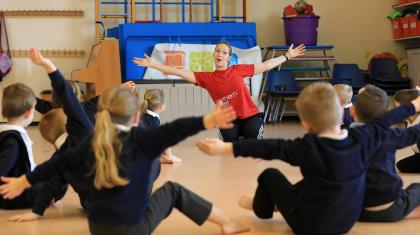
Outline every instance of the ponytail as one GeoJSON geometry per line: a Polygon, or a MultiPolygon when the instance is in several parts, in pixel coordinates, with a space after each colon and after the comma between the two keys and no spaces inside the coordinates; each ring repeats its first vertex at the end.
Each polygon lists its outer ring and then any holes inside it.
{"type": "Polygon", "coordinates": [[[140,107],[140,110],[142,116],[149,108],[148,109],[149,105],[149,104],[148,100],[145,99],[142,103],[140,107]]]}
{"type": "Polygon", "coordinates": [[[144,100],[142,104],[141,105],[141,113],[142,115],[148,110],[154,111],[160,107],[164,102],[164,95],[163,90],[159,89],[147,89],[144,95],[144,100]]]}
{"type": "Polygon", "coordinates": [[[92,146],[95,157],[95,164],[94,169],[95,175],[94,184],[96,189],[107,188],[112,188],[116,186],[124,186],[128,184],[130,180],[120,177],[119,172],[120,165],[119,158],[123,147],[123,143],[117,136],[118,133],[115,124],[127,124],[138,110],[138,99],[126,90],[121,88],[116,88],[104,93],[100,98],[98,104],[100,111],[98,112],[96,117],[95,132],[92,143],[92,146]]]}

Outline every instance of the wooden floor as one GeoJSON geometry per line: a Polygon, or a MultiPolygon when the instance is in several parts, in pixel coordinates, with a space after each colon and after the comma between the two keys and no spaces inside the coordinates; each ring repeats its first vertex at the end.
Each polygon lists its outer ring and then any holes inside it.
{"type": "MultiPolygon", "coordinates": [[[[184,159],[184,163],[173,165],[163,165],[161,174],[155,186],[159,186],[166,181],[171,180],[182,184],[207,199],[211,201],[229,215],[251,228],[251,232],[247,233],[256,235],[267,234],[292,234],[290,229],[278,213],[272,220],[261,220],[255,217],[252,212],[244,210],[237,206],[238,197],[243,194],[252,196],[256,187],[256,178],[266,167],[273,167],[278,168],[289,177],[293,183],[301,179],[301,175],[298,169],[279,161],[258,161],[251,159],[236,159],[224,157],[208,157],[198,151],[194,146],[195,141],[201,138],[216,137],[216,131],[208,131],[188,139],[172,149],[174,154],[184,159]]],[[[11,215],[24,212],[29,210],[10,211],[0,210],[0,234],[29,234],[33,235],[46,234],[89,234],[85,215],[79,204],[77,195],[71,189],[57,207],[48,209],[43,219],[35,222],[17,223],[11,223],[6,220],[11,215]]],[[[159,235],[220,234],[218,227],[207,222],[201,227],[194,224],[177,211],[173,211],[169,218],[162,222],[153,234],[159,235]]],[[[409,235],[420,234],[420,220],[402,221],[402,222],[385,224],[357,223],[349,234],[356,235],[374,234],[389,235],[400,234],[409,235]]],[[[265,137],[285,137],[290,138],[300,136],[305,132],[296,121],[292,121],[273,126],[266,126],[265,137]]],[[[34,142],[34,154],[38,163],[43,161],[50,156],[53,150],[39,135],[36,127],[29,127],[29,133],[34,142]]],[[[405,185],[413,182],[420,182],[420,175],[408,174],[402,174],[405,185]]],[[[407,149],[398,152],[399,159],[411,153],[407,149]]]]}

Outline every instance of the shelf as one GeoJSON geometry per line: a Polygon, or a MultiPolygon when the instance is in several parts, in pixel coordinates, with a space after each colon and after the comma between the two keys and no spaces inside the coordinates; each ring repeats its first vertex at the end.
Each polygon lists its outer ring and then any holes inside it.
{"type": "MultiPolygon", "coordinates": [[[[307,50],[311,50],[314,51],[319,50],[323,51],[324,50],[330,50],[334,48],[334,46],[328,45],[320,45],[318,46],[305,46],[306,51],[307,50]]],[[[289,46],[271,46],[266,48],[267,50],[271,50],[286,51],[289,49],[289,46]]],[[[298,46],[299,45],[294,45],[294,48],[298,46]]]]}
{"type": "Polygon", "coordinates": [[[84,15],[84,11],[76,10],[5,10],[7,11],[3,11],[5,17],[83,17],[84,15]]]}
{"type": "Polygon", "coordinates": [[[101,18],[106,18],[104,19],[108,18],[112,18],[114,19],[118,18],[116,19],[121,18],[128,18],[128,15],[101,15],[101,18]]]}
{"type": "Polygon", "coordinates": [[[333,56],[299,56],[301,57],[291,58],[288,60],[292,61],[334,61],[337,59],[333,56]]]}
{"type": "Polygon", "coordinates": [[[412,39],[419,39],[420,37],[420,36],[415,36],[411,37],[408,37],[396,39],[393,40],[395,41],[400,41],[412,39]]]}
{"type": "Polygon", "coordinates": [[[398,4],[393,6],[394,9],[399,9],[408,7],[413,6],[420,6],[420,1],[414,1],[416,2],[412,2],[403,4],[398,4]]]}
{"type": "Polygon", "coordinates": [[[284,71],[329,71],[329,67],[283,67],[279,70],[284,71]]]}

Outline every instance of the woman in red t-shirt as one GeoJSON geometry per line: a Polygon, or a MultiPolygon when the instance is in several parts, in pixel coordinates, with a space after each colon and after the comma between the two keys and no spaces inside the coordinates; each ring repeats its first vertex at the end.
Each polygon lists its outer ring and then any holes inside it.
{"type": "Polygon", "coordinates": [[[237,115],[237,119],[234,123],[234,127],[227,130],[220,130],[223,140],[229,142],[237,140],[241,137],[248,138],[262,138],[263,130],[263,116],[259,111],[253,101],[245,83],[244,78],[268,71],[278,66],[291,58],[303,55],[305,48],[302,44],[294,49],[292,45],[284,55],[268,60],[260,64],[241,64],[228,67],[231,57],[232,49],[228,42],[221,42],[216,45],[213,56],[216,69],[212,72],[193,72],[172,67],[160,64],[154,63],[149,56],[145,54],[145,58],[134,58],[133,62],[140,66],[149,67],[160,71],[166,74],[178,76],[207,90],[212,98],[214,102],[221,100],[225,106],[233,106],[237,115]]]}

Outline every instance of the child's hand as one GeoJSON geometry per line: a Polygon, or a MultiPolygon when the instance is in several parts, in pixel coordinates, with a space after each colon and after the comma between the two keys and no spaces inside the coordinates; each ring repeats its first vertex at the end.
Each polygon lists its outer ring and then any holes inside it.
{"type": "Polygon", "coordinates": [[[136,86],[134,82],[132,81],[128,81],[126,82],[121,84],[120,87],[126,89],[131,92],[134,92],[136,90],[136,86]]]}
{"type": "Polygon", "coordinates": [[[14,215],[8,218],[8,221],[11,222],[22,222],[29,221],[38,220],[41,216],[32,212],[27,212],[27,213],[16,215],[14,215]]]}
{"type": "Polygon", "coordinates": [[[302,44],[297,47],[293,49],[293,44],[289,47],[286,57],[287,55],[288,59],[304,55],[305,50],[305,46],[302,44]]]}
{"type": "Polygon", "coordinates": [[[218,139],[212,138],[214,139],[207,139],[198,141],[196,144],[200,151],[207,154],[208,155],[229,155],[233,154],[233,150],[232,143],[226,143],[218,139]]]}
{"type": "Polygon", "coordinates": [[[29,54],[31,60],[34,64],[42,66],[46,69],[48,73],[54,72],[56,69],[55,65],[48,59],[43,57],[41,53],[37,49],[33,48],[31,48],[29,54]]]}
{"type": "Polygon", "coordinates": [[[234,107],[229,106],[224,108],[222,108],[222,101],[218,101],[216,104],[216,108],[209,114],[207,114],[204,118],[204,125],[206,129],[213,128],[217,127],[223,129],[227,129],[233,127],[232,121],[236,119],[236,114],[233,108],[234,107]]]}
{"type": "Polygon", "coordinates": [[[133,62],[139,66],[146,67],[151,67],[153,64],[153,62],[151,58],[145,53],[144,54],[145,58],[139,58],[135,57],[133,60],[133,62]]]}
{"type": "Polygon", "coordinates": [[[5,199],[13,199],[20,195],[25,189],[30,187],[31,186],[29,182],[27,180],[25,175],[23,175],[18,178],[1,177],[1,180],[6,184],[4,184],[0,186],[0,194],[4,196],[2,197],[5,199]]]}

